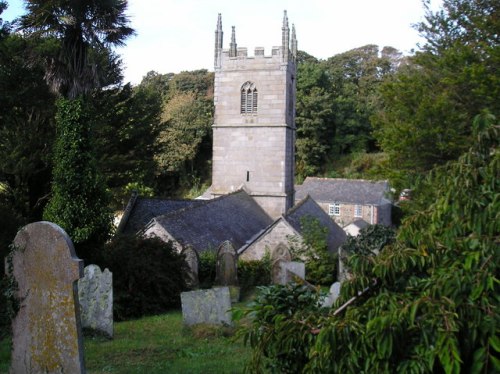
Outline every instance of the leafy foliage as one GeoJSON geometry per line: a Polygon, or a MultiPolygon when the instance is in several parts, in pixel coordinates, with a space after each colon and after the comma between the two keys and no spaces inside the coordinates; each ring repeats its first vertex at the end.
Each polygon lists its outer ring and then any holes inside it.
{"type": "Polygon", "coordinates": [[[64,0],[26,0],[27,14],[21,17],[20,26],[32,37],[50,37],[59,40],[59,47],[57,56],[50,56],[46,58],[46,79],[52,89],[56,92],[73,99],[81,95],[90,93],[95,87],[99,87],[103,81],[101,61],[97,60],[100,54],[92,52],[101,50],[109,46],[119,46],[124,44],[124,40],[135,32],[128,25],[129,21],[125,13],[127,6],[127,0],[116,0],[96,1],[86,0],[75,2],[68,2],[64,0]]]}
{"type": "Polygon", "coordinates": [[[396,75],[394,79],[387,82],[381,90],[381,109],[375,119],[377,129],[375,135],[382,148],[388,155],[393,171],[392,182],[398,188],[410,188],[419,177],[434,167],[458,158],[472,142],[472,122],[474,117],[486,109],[496,116],[500,116],[498,73],[500,61],[498,33],[500,28],[498,13],[498,4],[494,1],[449,0],[443,2],[443,10],[435,13],[428,11],[424,22],[417,26],[427,41],[422,50],[408,60],[409,64],[396,75]]]}
{"type": "Polygon", "coordinates": [[[293,257],[305,263],[306,273],[306,280],[311,283],[317,285],[330,285],[335,279],[337,258],[336,254],[329,253],[327,243],[327,228],[321,225],[318,219],[310,216],[305,216],[301,218],[302,241],[294,240],[297,238],[290,238],[290,249],[293,257]]]}
{"type": "Polygon", "coordinates": [[[248,291],[257,286],[263,286],[271,284],[271,269],[272,265],[270,256],[271,255],[267,254],[260,260],[242,261],[238,261],[238,278],[239,284],[241,288],[242,294],[248,291]]]}
{"type": "MultiPolygon", "coordinates": [[[[56,120],[58,136],[56,143],[54,156],[57,160],[53,170],[53,196],[44,212],[44,219],[51,221],[61,226],[68,234],[76,244],[89,241],[101,243],[107,239],[111,229],[112,215],[108,207],[109,199],[103,183],[98,176],[91,140],[91,117],[83,99],[68,100],[59,98],[57,105],[58,107],[56,120]]],[[[79,253],[81,257],[88,258],[88,253],[79,253]]]]}
{"type": "Polygon", "coordinates": [[[239,318],[246,316],[251,318],[250,324],[241,328],[237,334],[244,337],[245,345],[249,345],[253,350],[252,357],[246,369],[251,372],[260,373],[266,372],[289,373],[299,373],[308,360],[308,350],[316,338],[311,333],[310,319],[316,319],[321,310],[319,302],[321,294],[303,285],[292,283],[286,285],[275,285],[267,287],[258,287],[259,292],[255,300],[247,308],[236,309],[235,316],[239,318]]]}
{"type": "MultiPolygon", "coordinates": [[[[277,365],[281,362],[281,352],[290,352],[292,340],[294,347],[302,347],[294,372],[417,372],[421,373],[496,372],[500,370],[500,348],[498,340],[500,321],[497,311],[500,305],[499,283],[500,199],[500,155],[498,148],[500,129],[493,116],[485,114],[475,120],[475,145],[457,161],[435,169],[422,183],[417,190],[422,197],[415,203],[426,206],[404,221],[395,242],[384,247],[378,256],[372,256],[373,247],[380,247],[385,235],[365,244],[355,256],[361,261],[351,263],[352,278],[342,286],[340,299],[336,302],[336,308],[352,299],[348,307],[331,311],[326,317],[315,313],[302,313],[299,318],[275,318],[275,323],[259,328],[262,318],[247,335],[254,350],[252,368],[261,368],[264,355],[277,365]]],[[[262,307],[261,314],[274,309],[262,307]]]]}
{"type": "Polygon", "coordinates": [[[140,317],[146,315],[158,314],[180,306],[180,293],[187,290],[183,274],[188,270],[183,256],[174,249],[171,243],[166,243],[156,238],[141,238],[129,236],[120,236],[105,245],[98,263],[103,269],[108,267],[113,274],[114,304],[115,319],[122,320],[140,317]]]}
{"type": "Polygon", "coordinates": [[[198,273],[200,288],[211,288],[214,284],[215,279],[216,275],[216,252],[212,250],[207,250],[199,253],[199,268],[198,273]]]}

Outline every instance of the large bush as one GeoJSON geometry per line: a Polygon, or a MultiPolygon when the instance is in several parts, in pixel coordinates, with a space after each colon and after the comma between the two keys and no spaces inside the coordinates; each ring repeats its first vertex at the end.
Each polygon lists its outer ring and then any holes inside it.
{"type": "MultiPolygon", "coordinates": [[[[405,219],[394,242],[384,247],[378,256],[374,256],[371,250],[353,255],[359,261],[349,261],[352,278],[343,284],[340,297],[328,316],[322,316],[304,306],[304,311],[287,316],[273,316],[269,324],[256,313],[261,329],[256,327],[247,335],[254,351],[252,364],[262,362],[261,356],[268,357],[273,365],[281,365],[284,352],[294,352],[297,357],[295,372],[331,373],[487,373],[500,372],[500,302],[499,275],[500,253],[499,249],[500,227],[500,154],[498,147],[500,128],[492,116],[484,115],[476,119],[474,126],[475,145],[457,161],[435,169],[416,190],[422,206],[427,202],[427,206],[405,219]]],[[[271,307],[263,308],[261,313],[272,313],[274,308],[270,302],[271,307]]]]}
{"type": "Polygon", "coordinates": [[[321,312],[320,303],[320,293],[304,285],[293,283],[285,285],[274,285],[266,287],[258,287],[259,292],[255,300],[247,308],[237,309],[234,315],[238,318],[244,316],[252,318],[249,325],[241,327],[238,334],[244,337],[245,344],[250,346],[253,350],[252,358],[247,367],[250,372],[262,372],[268,370],[273,373],[299,373],[308,361],[308,352],[316,337],[310,334],[311,322],[316,320],[321,312]]]}
{"type": "Polygon", "coordinates": [[[242,293],[245,293],[257,286],[263,286],[271,284],[271,260],[269,255],[265,255],[263,259],[259,260],[243,261],[238,261],[238,278],[242,293]]]}
{"type": "Polygon", "coordinates": [[[200,286],[201,289],[211,288],[214,284],[216,273],[216,255],[215,251],[211,250],[207,250],[199,253],[199,265],[198,274],[200,286]]]}
{"type": "Polygon", "coordinates": [[[104,247],[99,264],[103,268],[108,267],[113,274],[114,298],[114,312],[116,320],[121,320],[161,313],[180,306],[180,293],[188,289],[183,274],[187,269],[184,257],[175,250],[171,243],[166,243],[156,238],[140,238],[132,236],[121,236],[116,238],[104,247]]]}

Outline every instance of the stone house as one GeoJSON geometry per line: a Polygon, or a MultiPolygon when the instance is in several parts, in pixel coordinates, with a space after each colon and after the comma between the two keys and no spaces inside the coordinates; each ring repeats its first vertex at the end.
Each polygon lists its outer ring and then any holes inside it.
{"type": "Polygon", "coordinates": [[[377,181],[346,179],[307,177],[303,184],[296,186],[295,201],[299,201],[308,195],[312,197],[331,218],[342,227],[346,226],[361,219],[369,224],[377,224],[392,225],[391,214],[392,204],[388,197],[390,191],[388,181],[377,181]]]}

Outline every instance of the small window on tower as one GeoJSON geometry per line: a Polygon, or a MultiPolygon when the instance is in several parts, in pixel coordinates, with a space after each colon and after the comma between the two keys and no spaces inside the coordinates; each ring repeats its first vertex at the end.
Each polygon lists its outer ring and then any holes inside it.
{"type": "Polygon", "coordinates": [[[253,82],[246,82],[241,88],[241,103],[240,110],[241,114],[256,114],[257,112],[258,96],[258,92],[253,82]]]}

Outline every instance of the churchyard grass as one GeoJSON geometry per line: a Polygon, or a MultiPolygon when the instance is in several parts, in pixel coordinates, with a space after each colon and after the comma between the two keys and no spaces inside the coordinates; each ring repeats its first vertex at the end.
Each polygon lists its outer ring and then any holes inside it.
{"type": "MultiPolygon", "coordinates": [[[[109,373],[146,373],[150,374],[159,373],[180,373],[185,374],[194,373],[242,373],[245,362],[250,358],[250,349],[243,346],[242,341],[235,341],[230,330],[226,328],[218,328],[202,327],[191,329],[183,327],[181,311],[174,311],[163,315],[142,318],[137,320],[115,323],[114,340],[109,340],[103,337],[85,336],[85,360],[88,374],[109,373]]],[[[7,373],[10,356],[10,342],[7,338],[0,342],[0,373],[7,373]]]]}

